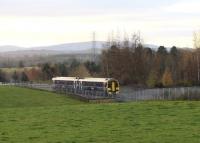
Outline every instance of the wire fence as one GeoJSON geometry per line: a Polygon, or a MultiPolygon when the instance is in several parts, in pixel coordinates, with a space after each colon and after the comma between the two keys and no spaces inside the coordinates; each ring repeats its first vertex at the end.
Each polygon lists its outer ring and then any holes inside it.
{"type": "Polygon", "coordinates": [[[112,96],[105,96],[104,92],[100,91],[90,90],[84,90],[76,89],[76,90],[73,88],[60,88],[55,89],[53,84],[36,83],[15,83],[7,84],[9,83],[5,83],[1,85],[8,86],[15,86],[28,88],[35,89],[43,90],[47,91],[54,92],[67,95],[71,94],[69,95],[73,96],[71,95],[76,95],[77,97],[81,97],[81,98],[93,100],[98,99],[113,99],[116,97],[112,96]]]}
{"type": "Polygon", "coordinates": [[[35,89],[43,90],[50,91],[54,91],[52,87],[52,84],[37,83],[15,83],[15,85],[21,87],[25,87],[35,89]]]}
{"type": "Polygon", "coordinates": [[[128,87],[122,87],[120,94],[118,97],[119,100],[124,101],[137,101],[154,100],[200,100],[200,87],[185,87],[167,88],[147,89],[135,89],[128,87]]]}
{"type": "MultiPolygon", "coordinates": [[[[95,92],[95,94],[90,91],[84,91],[84,93],[78,92],[74,93],[77,94],[79,96],[86,98],[96,99],[103,98],[116,98],[117,101],[123,101],[121,102],[132,101],[144,101],[153,100],[151,101],[162,100],[200,100],[200,87],[194,86],[196,87],[184,87],[168,88],[164,88],[144,89],[137,89],[130,87],[121,87],[120,92],[116,97],[102,97],[101,93],[97,92],[95,92]]],[[[54,92],[56,92],[55,91],[52,84],[32,83],[0,83],[0,86],[16,86],[29,88],[43,90],[54,92]]],[[[70,92],[66,90],[61,90],[63,91],[57,91],[58,93],[62,93],[66,94],[70,93],[70,92]]]]}
{"type": "Polygon", "coordinates": [[[0,83],[0,86],[13,86],[24,87],[29,88],[42,90],[49,91],[53,91],[52,84],[37,83],[0,83]]]}

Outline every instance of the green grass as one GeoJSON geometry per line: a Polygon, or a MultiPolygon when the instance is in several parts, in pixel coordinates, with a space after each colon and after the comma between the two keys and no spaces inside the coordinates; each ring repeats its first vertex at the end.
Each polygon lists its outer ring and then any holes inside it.
{"type": "Polygon", "coordinates": [[[54,93],[42,91],[34,90],[23,88],[11,87],[13,86],[7,87],[1,87],[0,85],[0,108],[23,107],[23,108],[28,107],[52,106],[69,105],[74,104],[78,104],[81,102],[76,100],[75,100],[63,95],[59,95],[54,93]]]}
{"type": "Polygon", "coordinates": [[[117,143],[115,142],[124,143],[200,143],[200,102],[146,102],[130,103],[96,104],[85,104],[66,97],[60,96],[46,92],[36,91],[27,89],[13,88],[0,88],[0,104],[2,104],[2,100],[8,96],[18,97],[18,99],[5,101],[3,102],[14,102],[14,106],[9,106],[6,104],[0,106],[0,143],[56,143],[86,143],[90,142],[99,143],[117,143]],[[24,102],[31,101],[31,107],[28,103],[16,104],[17,100],[21,98],[32,98],[32,100],[20,99],[24,102]],[[36,96],[37,102],[33,101],[36,99],[32,96],[36,96]],[[15,94],[11,92],[15,90],[15,94]],[[43,104],[39,102],[43,100],[43,104]]]}

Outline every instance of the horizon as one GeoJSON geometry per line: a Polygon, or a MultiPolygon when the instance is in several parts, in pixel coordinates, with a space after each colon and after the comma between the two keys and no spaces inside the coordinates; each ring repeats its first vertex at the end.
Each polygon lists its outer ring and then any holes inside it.
{"type": "MultiPolygon", "coordinates": [[[[92,45],[92,43],[93,41],[80,41],[78,42],[61,43],[49,45],[45,45],[37,46],[29,47],[14,45],[0,45],[0,49],[2,47],[9,47],[20,48],[19,51],[22,50],[38,50],[33,48],[45,48],[64,45],[76,44],[91,43],[91,47],[88,47],[88,49],[93,48],[92,45]]],[[[162,46],[163,46],[168,49],[169,49],[175,46],[177,48],[183,48],[194,49],[194,47],[179,47],[174,45],[170,47],[169,46],[161,45],[157,45],[149,43],[143,43],[141,44],[145,47],[143,48],[152,48],[150,49],[158,48],[162,46]]],[[[101,42],[102,46],[103,49],[103,44],[107,42],[108,41],[94,41],[96,42],[101,42]]],[[[123,45],[123,41],[119,41],[122,42],[123,45]]],[[[9,48],[8,52],[10,50],[9,48]]]]}
{"type": "Polygon", "coordinates": [[[200,10],[198,9],[199,1],[195,0],[188,1],[184,0],[170,0],[166,2],[156,0],[150,1],[140,0],[120,0],[116,2],[112,0],[108,1],[104,0],[100,1],[88,1],[74,0],[73,2],[61,0],[57,1],[49,0],[31,0],[27,1],[21,0],[0,0],[0,46],[9,45],[23,47],[32,47],[58,45],[65,43],[72,43],[92,41],[92,33],[96,31],[96,41],[107,41],[108,37],[114,33],[114,35],[118,35],[122,38],[127,35],[129,37],[136,32],[140,31],[142,39],[144,39],[144,44],[162,45],[166,47],[172,47],[172,46],[193,48],[193,33],[199,29],[200,29],[200,10]]]}

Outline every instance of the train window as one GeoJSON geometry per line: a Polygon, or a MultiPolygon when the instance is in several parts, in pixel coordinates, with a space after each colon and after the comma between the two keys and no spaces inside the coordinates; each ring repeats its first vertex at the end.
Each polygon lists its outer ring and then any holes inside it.
{"type": "Polygon", "coordinates": [[[97,81],[96,86],[101,87],[103,87],[103,83],[102,82],[98,82],[97,81]]]}
{"type": "Polygon", "coordinates": [[[73,85],[73,81],[65,81],[64,84],[69,85],[73,85]]]}
{"type": "Polygon", "coordinates": [[[84,82],[84,86],[94,86],[92,82],[84,82]]]}
{"type": "Polygon", "coordinates": [[[58,80],[56,80],[55,83],[58,84],[62,84],[62,82],[58,80]]]}
{"type": "Polygon", "coordinates": [[[75,83],[72,81],[67,81],[55,80],[54,83],[57,84],[62,84],[69,85],[73,85],[75,83]]]}
{"type": "Polygon", "coordinates": [[[82,85],[85,86],[90,86],[103,87],[104,85],[104,83],[102,82],[82,82],[82,85]]]}

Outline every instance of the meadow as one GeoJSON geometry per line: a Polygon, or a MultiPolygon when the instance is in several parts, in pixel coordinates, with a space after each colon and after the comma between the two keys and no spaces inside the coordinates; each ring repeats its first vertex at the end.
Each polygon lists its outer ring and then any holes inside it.
{"type": "Polygon", "coordinates": [[[169,143],[200,143],[200,105],[198,101],[184,102],[166,102],[162,101],[152,102],[113,103],[103,104],[91,104],[78,101],[66,96],[48,92],[12,87],[0,87],[0,143],[86,143],[90,142],[95,143],[169,143]]]}

